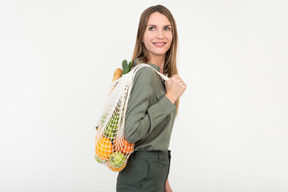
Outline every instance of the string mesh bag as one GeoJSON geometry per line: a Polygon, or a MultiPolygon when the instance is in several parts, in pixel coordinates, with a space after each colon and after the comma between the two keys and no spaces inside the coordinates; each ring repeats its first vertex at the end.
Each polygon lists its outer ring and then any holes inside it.
{"type": "Polygon", "coordinates": [[[138,70],[143,67],[150,67],[160,75],[165,81],[169,78],[160,73],[148,64],[139,64],[134,67],[127,74],[123,74],[120,78],[112,82],[109,94],[108,94],[106,102],[98,124],[96,128],[97,130],[95,141],[95,159],[100,163],[108,167],[111,171],[119,172],[125,168],[128,159],[134,149],[134,143],[129,143],[124,135],[125,119],[126,111],[135,75],[138,70]]]}

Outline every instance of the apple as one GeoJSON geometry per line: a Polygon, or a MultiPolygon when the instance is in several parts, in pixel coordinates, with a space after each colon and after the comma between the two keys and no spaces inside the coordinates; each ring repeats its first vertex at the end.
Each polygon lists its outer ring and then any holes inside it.
{"type": "Polygon", "coordinates": [[[106,162],[101,159],[95,154],[95,158],[98,163],[103,163],[106,162]]]}
{"type": "Polygon", "coordinates": [[[118,168],[119,167],[123,166],[125,163],[126,159],[125,157],[121,152],[117,151],[118,152],[113,152],[110,157],[110,160],[109,161],[111,166],[114,167],[118,168]]]}
{"type": "Polygon", "coordinates": [[[110,127],[112,126],[106,126],[106,128],[104,130],[104,135],[111,140],[113,140],[115,137],[115,131],[110,127]]]}
{"type": "Polygon", "coordinates": [[[118,125],[119,123],[119,114],[113,114],[106,126],[104,130],[104,135],[108,138],[112,140],[115,139],[118,125]]]}

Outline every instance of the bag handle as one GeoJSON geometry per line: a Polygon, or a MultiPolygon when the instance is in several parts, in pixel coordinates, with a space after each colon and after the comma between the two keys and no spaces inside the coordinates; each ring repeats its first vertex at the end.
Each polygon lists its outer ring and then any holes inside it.
{"type": "Polygon", "coordinates": [[[158,71],[149,65],[144,63],[142,63],[137,66],[139,66],[138,69],[139,69],[145,66],[145,67],[149,67],[159,74],[160,77],[166,81],[170,79],[169,78],[158,71]]]}

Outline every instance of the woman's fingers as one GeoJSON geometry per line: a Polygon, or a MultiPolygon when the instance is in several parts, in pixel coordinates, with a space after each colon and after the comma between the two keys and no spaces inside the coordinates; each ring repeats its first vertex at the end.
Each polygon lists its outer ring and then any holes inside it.
{"type": "Polygon", "coordinates": [[[166,95],[171,101],[173,103],[183,94],[187,86],[184,81],[180,78],[178,74],[177,75],[173,75],[167,82],[166,80],[166,95]]]}

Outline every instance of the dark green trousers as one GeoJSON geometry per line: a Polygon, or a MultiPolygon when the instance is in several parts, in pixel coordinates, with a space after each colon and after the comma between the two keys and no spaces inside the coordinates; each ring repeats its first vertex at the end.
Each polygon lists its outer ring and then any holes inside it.
{"type": "Polygon", "coordinates": [[[116,186],[117,192],[158,192],[164,192],[164,186],[169,173],[170,163],[170,151],[165,152],[155,151],[138,151],[132,153],[128,160],[126,167],[118,174],[117,180],[117,184],[116,186]]]}

